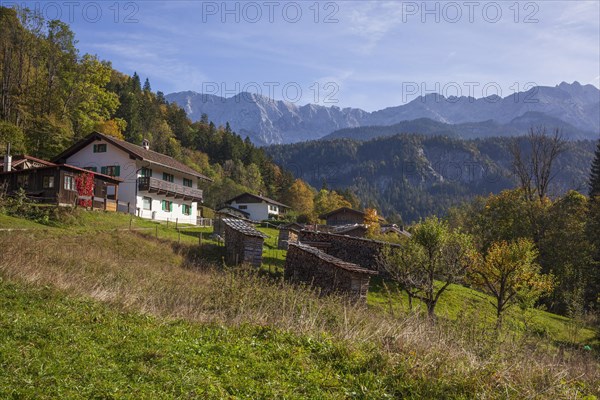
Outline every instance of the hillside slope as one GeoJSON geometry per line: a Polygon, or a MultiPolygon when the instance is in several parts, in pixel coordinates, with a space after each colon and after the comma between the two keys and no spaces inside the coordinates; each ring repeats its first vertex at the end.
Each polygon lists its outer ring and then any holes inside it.
{"type": "MultiPolygon", "coordinates": [[[[360,199],[365,206],[374,206],[385,214],[400,213],[405,222],[413,221],[430,214],[443,215],[449,207],[471,199],[477,195],[485,195],[514,187],[511,170],[511,156],[508,150],[509,140],[502,138],[463,140],[438,136],[408,135],[404,134],[364,141],[341,139],[329,141],[319,141],[267,147],[266,150],[278,164],[306,180],[315,187],[320,187],[324,184],[333,188],[350,188],[360,199]]],[[[557,174],[550,194],[556,195],[572,189],[585,191],[595,145],[593,141],[569,142],[568,150],[557,159],[555,167],[557,174]]]]}
{"type": "Polygon", "coordinates": [[[321,298],[303,287],[297,288],[247,269],[223,269],[198,262],[208,247],[199,249],[137,232],[107,230],[107,226],[128,225],[129,217],[95,212],[78,216],[79,231],[72,231],[69,226],[49,227],[0,217],[0,226],[25,227],[30,231],[0,231],[4,245],[0,265],[0,361],[7,374],[0,375],[0,397],[71,398],[107,397],[200,398],[284,397],[289,398],[471,398],[575,398],[597,393],[598,369],[595,361],[571,347],[575,343],[589,343],[594,332],[583,328],[569,336],[568,319],[536,313],[541,318],[535,323],[531,320],[499,342],[494,339],[482,314],[486,308],[486,297],[468,289],[454,288],[444,300],[448,310],[463,308],[432,325],[417,314],[406,314],[398,304],[392,304],[393,314],[387,312],[390,299],[376,281],[369,308],[348,305],[336,297],[321,298]],[[560,341],[569,344],[561,345],[563,357],[556,358],[556,347],[560,341]],[[557,331],[547,323],[563,325],[557,331]]]}
{"type": "Polygon", "coordinates": [[[559,128],[567,140],[593,140],[598,137],[598,133],[579,129],[557,118],[538,112],[529,111],[505,124],[499,123],[493,120],[455,124],[450,124],[427,118],[405,121],[389,126],[369,126],[340,129],[325,136],[320,140],[330,140],[344,138],[364,141],[376,138],[404,133],[447,136],[452,138],[465,139],[517,136],[524,136],[531,127],[545,126],[551,129],[559,128]]]}

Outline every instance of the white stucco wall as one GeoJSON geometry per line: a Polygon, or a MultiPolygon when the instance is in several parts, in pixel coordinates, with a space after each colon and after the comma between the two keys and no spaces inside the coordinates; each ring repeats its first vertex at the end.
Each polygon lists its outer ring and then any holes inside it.
{"type": "Polygon", "coordinates": [[[269,205],[266,203],[237,203],[237,201],[233,201],[230,206],[232,206],[246,212],[250,214],[249,219],[257,221],[265,220],[269,219],[269,214],[279,215],[279,209],[276,205],[274,210],[269,211],[269,205]],[[245,209],[241,209],[240,205],[248,207],[245,209]]]}
{"type": "Polygon", "coordinates": [[[152,177],[162,181],[164,171],[173,175],[175,184],[183,186],[183,178],[191,179],[193,188],[198,188],[196,177],[144,161],[130,159],[129,154],[107,142],[101,140],[91,143],[67,159],[67,163],[81,168],[96,167],[97,172],[101,172],[101,166],[120,166],[120,178],[124,180],[119,186],[119,201],[132,203],[131,212],[143,218],[152,219],[163,221],[174,221],[178,219],[180,223],[197,224],[197,203],[185,201],[191,208],[191,215],[183,215],[183,200],[152,193],[137,191],[137,178],[141,176],[141,168],[146,167],[152,169],[152,177]],[[93,153],[93,144],[107,144],[107,151],[103,153],[93,153]],[[162,200],[167,200],[173,202],[173,212],[162,211],[162,200]],[[152,197],[152,210],[143,210],[143,197],[152,197]]]}

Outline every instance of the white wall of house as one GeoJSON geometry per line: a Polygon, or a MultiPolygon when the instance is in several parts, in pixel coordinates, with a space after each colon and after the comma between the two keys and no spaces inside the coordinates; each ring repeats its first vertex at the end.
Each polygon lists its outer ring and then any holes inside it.
{"type": "Polygon", "coordinates": [[[258,203],[238,203],[237,201],[233,201],[230,206],[237,208],[250,214],[249,219],[257,221],[265,220],[269,219],[269,214],[274,215],[279,215],[279,207],[275,205],[268,204],[264,202],[258,203]]]}
{"type": "Polygon", "coordinates": [[[197,203],[185,202],[181,199],[176,199],[153,193],[140,192],[138,199],[139,209],[137,215],[143,218],[161,221],[169,221],[195,225],[197,222],[198,211],[197,213],[197,203]],[[163,200],[173,202],[173,207],[171,212],[163,210],[162,204],[163,200]],[[183,211],[183,203],[191,207],[191,211],[190,215],[185,215],[183,211]],[[151,199],[150,209],[145,208],[144,197],[147,197],[151,199]]]}
{"type": "Polygon", "coordinates": [[[190,179],[192,183],[192,188],[198,188],[197,177],[144,161],[135,160],[131,159],[128,153],[107,142],[100,140],[91,143],[67,159],[67,163],[81,168],[96,167],[97,172],[101,172],[101,167],[110,166],[120,166],[120,178],[124,180],[119,186],[119,191],[118,195],[119,201],[131,203],[130,212],[144,218],[162,221],[178,221],[182,223],[197,224],[197,202],[185,201],[180,198],[168,197],[154,193],[144,192],[137,190],[137,178],[141,177],[141,167],[152,168],[152,177],[162,181],[164,172],[173,175],[175,184],[183,186],[183,178],[190,179]],[[102,153],[93,153],[93,144],[107,144],[107,151],[102,153]],[[173,201],[173,208],[171,212],[162,210],[162,200],[173,201]],[[144,209],[144,197],[151,197],[151,210],[144,209]],[[190,215],[184,215],[183,210],[183,204],[189,205],[191,209],[190,215]]]}

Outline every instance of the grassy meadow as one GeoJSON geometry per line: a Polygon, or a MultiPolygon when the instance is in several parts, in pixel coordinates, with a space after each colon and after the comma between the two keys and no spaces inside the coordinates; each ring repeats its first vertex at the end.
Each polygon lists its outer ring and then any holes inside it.
{"type": "Polygon", "coordinates": [[[288,285],[280,278],[285,252],[276,249],[277,230],[260,228],[270,236],[265,245],[265,265],[261,271],[223,266],[223,247],[210,238],[210,228],[180,229],[119,214],[80,212],[64,223],[48,226],[0,214],[0,303],[0,398],[278,398],[377,399],[381,398],[596,399],[600,392],[597,332],[586,326],[537,309],[524,314],[514,309],[504,333],[494,332],[491,306],[484,294],[461,286],[452,287],[441,299],[436,323],[431,323],[417,310],[408,313],[405,300],[390,283],[374,280],[366,306],[350,304],[336,296],[322,297],[309,288],[288,285]],[[582,350],[588,344],[593,351],[582,350]]]}

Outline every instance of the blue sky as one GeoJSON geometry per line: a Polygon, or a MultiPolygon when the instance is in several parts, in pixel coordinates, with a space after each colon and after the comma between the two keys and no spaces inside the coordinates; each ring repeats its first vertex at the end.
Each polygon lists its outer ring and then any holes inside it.
{"type": "Polygon", "coordinates": [[[342,107],[358,107],[369,111],[405,103],[417,95],[435,91],[448,95],[507,95],[533,84],[554,86],[562,81],[600,85],[600,2],[594,1],[481,2],[341,1],[301,2],[259,1],[253,2],[183,1],[89,2],[85,1],[27,2],[28,7],[37,7],[49,18],[59,17],[72,25],[81,50],[111,61],[116,69],[129,74],[137,71],[142,78],[149,78],[153,89],[167,93],[186,90],[203,91],[228,97],[243,89],[302,104],[311,102],[342,107]]]}

